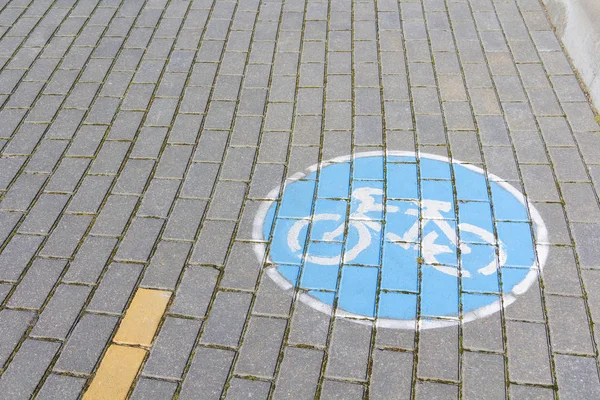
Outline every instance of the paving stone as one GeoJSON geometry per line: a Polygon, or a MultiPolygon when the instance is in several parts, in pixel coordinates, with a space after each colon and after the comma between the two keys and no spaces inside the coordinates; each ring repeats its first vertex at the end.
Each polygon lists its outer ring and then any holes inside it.
{"type": "Polygon", "coordinates": [[[600,209],[598,205],[591,185],[580,183],[564,183],[561,186],[565,203],[565,207],[569,220],[573,222],[600,222],[600,209]]]}
{"type": "Polygon", "coordinates": [[[177,388],[177,384],[173,382],[151,379],[141,377],[138,381],[132,394],[130,399],[143,400],[141,399],[161,398],[168,399],[173,397],[177,388]]]}
{"type": "Polygon", "coordinates": [[[72,333],[66,343],[53,369],[56,371],[62,371],[74,373],[89,374],[93,371],[109,340],[118,321],[118,317],[92,314],[84,314],[75,327],[72,333]]]}
{"type": "Polygon", "coordinates": [[[371,328],[367,326],[358,324],[341,319],[335,319],[328,358],[326,375],[346,378],[363,379],[366,377],[367,368],[371,338],[371,328]]]}
{"type": "Polygon", "coordinates": [[[19,399],[25,399],[31,396],[52,360],[59,347],[59,343],[30,339],[26,339],[21,346],[15,357],[0,379],[0,387],[2,391],[8,398],[19,399]]]}
{"type": "Polygon", "coordinates": [[[234,378],[230,381],[227,393],[227,398],[235,399],[260,398],[267,398],[269,394],[271,385],[269,382],[248,379],[234,378]]]}
{"type": "Polygon", "coordinates": [[[205,317],[216,286],[218,275],[218,271],[209,267],[188,267],[185,271],[181,282],[177,290],[175,298],[170,310],[173,314],[196,317],[205,317]]]}
{"type": "Polygon", "coordinates": [[[7,281],[17,281],[22,272],[23,272],[34,255],[43,240],[43,236],[23,235],[14,235],[10,240],[0,255],[0,279],[7,281]]]}
{"type": "Polygon", "coordinates": [[[445,399],[451,399],[459,397],[458,387],[454,385],[432,382],[426,382],[418,382],[416,389],[416,399],[430,399],[434,398],[445,399]]]}
{"type": "Polygon", "coordinates": [[[77,282],[82,283],[95,284],[111,254],[116,245],[117,240],[112,238],[88,236],[77,253],[69,268],[63,277],[63,281],[68,282],[77,282]]]}
{"type": "Polygon", "coordinates": [[[76,400],[83,389],[86,381],[85,378],[81,378],[70,376],[52,374],[47,377],[36,398],[48,400],[59,398],[66,400],[76,400]]]}
{"type": "Polygon", "coordinates": [[[42,194],[28,214],[24,221],[19,228],[19,232],[23,233],[40,234],[48,233],[63,209],[69,198],[69,195],[55,194],[42,194]]]}
{"type": "Polygon", "coordinates": [[[35,314],[29,311],[19,311],[7,309],[3,309],[0,313],[0,333],[2,333],[3,340],[0,343],[0,364],[4,365],[4,364],[20,341],[25,332],[33,321],[35,314]]]}
{"type": "Polygon", "coordinates": [[[281,399],[313,399],[316,392],[323,355],[322,351],[310,349],[287,347],[284,352],[284,355],[281,367],[281,372],[278,377],[274,393],[274,398],[281,399]]]}
{"type": "Polygon", "coordinates": [[[213,186],[219,170],[219,165],[215,164],[201,163],[192,164],[184,182],[184,185],[181,192],[181,196],[193,198],[209,198],[213,188],[213,186]]]}
{"type": "Polygon", "coordinates": [[[142,266],[138,264],[128,264],[112,263],[108,268],[92,298],[87,309],[91,311],[96,311],[119,314],[123,312],[142,271],[142,266]]]}
{"type": "Polygon", "coordinates": [[[228,221],[206,221],[202,227],[191,258],[191,263],[196,264],[214,265],[221,266],[224,264],[231,240],[236,223],[228,221]]]}
{"type": "Polygon", "coordinates": [[[117,181],[113,189],[113,193],[136,194],[141,194],[145,186],[154,164],[154,162],[150,160],[137,160],[131,159],[128,160],[117,181]]]}
{"type": "Polygon", "coordinates": [[[142,374],[147,375],[167,378],[180,379],[187,362],[188,357],[194,346],[201,322],[193,320],[167,317],[164,322],[159,334],[154,343],[148,359],[145,365],[142,374]]]}
{"type": "Polygon", "coordinates": [[[196,398],[200,392],[204,399],[219,399],[229,372],[235,353],[231,351],[204,347],[200,346],[196,350],[190,369],[182,387],[180,395],[180,399],[191,399],[196,398]]]}
{"type": "Polygon", "coordinates": [[[166,218],[168,214],[180,185],[180,180],[152,179],[148,188],[145,193],[136,215],[160,218],[166,218]]]}
{"type": "Polygon", "coordinates": [[[44,259],[37,258],[27,271],[26,275],[18,285],[7,304],[8,306],[21,308],[40,309],[51,291],[53,289],[66,265],[66,261],[62,260],[44,259]]]}
{"type": "Polygon", "coordinates": [[[452,380],[458,380],[458,352],[456,351],[458,344],[458,329],[455,327],[440,329],[422,331],[419,340],[419,360],[417,372],[419,377],[452,380]]]}
{"type": "Polygon", "coordinates": [[[465,352],[463,355],[462,373],[464,382],[462,388],[464,398],[469,399],[492,399],[501,398],[506,396],[506,386],[504,380],[505,373],[504,370],[504,357],[501,355],[471,352],[465,352]]]}
{"type": "Polygon", "coordinates": [[[556,370],[558,385],[559,385],[558,392],[562,399],[572,399],[581,398],[581,396],[590,396],[594,397],[600,395],[600,383],[596,371],[596,364],[593,358],[580,357],[565,355],[556,355],[556,370]]]}
{"type": "Polygon", "coordinates": [[[546,335],[544,325],[524,322],[508,321],[506,325],[507,334],[508,363],[510,379],[519,382],[528,383],[549,384],[551,380],[550,359],[549,359],[546,335]]]}
{"type": "Polygon", "coordinates": [[[40,254],[43,256],[52,256],[57,257],[70,258],[86,232],[92,220],[91,216],[74,215],[66,214],[59,221],[56,227],[45,244],[40,254]]]}
{"type": "MultiPolygon", "coordinates": [[[[373,367],[372,374],[370,378],[369,395],[378,398],[385,398],[389,393],[393,393],[399,397],[410,396],[412,383],[413,355],[407,352],[402,352],[378,350],[373,350],[373,367]]],[[[358,388],[362,396],[362,390],[358,388]]]]}
{"type": "Polygon", "coordinates": [[[223,345],[224,346],[237,347],[242,330],[245,323],[246,315],[250,303],[251,295],[246,293],[224,292],[218,292],[213,305],[201,339],[202,343],[223,345]]]}
{"type": "Polygon", "coordinates": [[[144,262],[147,261],[151,251],[157,239],[159,232],[163,225],[163,221],[151,218],[138,218],[134,219],[129,227],[115,256],[115,259],[144,262]]]}
{"type": "Polygon", "coordinates": [[[260,314],[272,316],[287,317],[290,315],[291,309],[292,297],[289,293],[282,291],[280,287],[269,277],[263,273],[259,285],[259,287],[253,309],[253,314],[260,314]]]}
{"type": "Polygon", "coordinates": [[[142,281],[142,285],[148,287],[170,289],[174,289],[181,273],[190,248],[190,244],[177,242],[161,241],[158,245],[156,250],[145,273],[142,281]]]}
{"type": "Polygon", "coordinates": [[[549,400],[554,399],[554,391],[551,389],[541,387],[511,384],[509,387],[509,391],[511,394],[511,398],[521,399],[544,400],[549,400]]]}
{"type": "Polygon", "coordinates": [[[348,382],[344,382],[329,380],[325,380],[322,387],[321,394],[322,398],[334,399],[338,399],[340,400],[345,399],[349,400],[356,399],[362,399],[364,394],[364,388],[360,384],[348,382]]]}
{"type": "Polygon", "coordinates": [[[244,335],[244,340],[241,346],[235,369],[239,374],[246,374],[254,376],[272,377],[274,374],[287,323],[283,319],[267,318],[254,316],[249,319],[248,327],[244,335]]]}
{"type": "Polygon", "coordinates": [[[48,338],[60,339],[64,340],[88,296],[90,291],[90,287],[60,284],[57,288],[49,302],[46,305],[36,324],[31,332],[31,336],[36,336],[48,338]]]}
{"type": "Polygon", "coordinates": [[[593,354],[593,349],[585,304],[582,299],[578,298],[562,296],[546,296],[546,305],[548,312],[548,317],[551,341],[553,351],[557,351],[581,354],[593,354]]]}
{"type": "Polygon", "coordinates": [[[194,161],[199,162],[220,162],[223,160],[223,156],[225,152],[226,143],[228,138],[228,133],[224,131],[201,131],[200,141],[195,154],[194,155],[194,161]]]}
{"type": "Polygon", "coordinates": [[[93,226],[91,232],[93,234],[97,234],[117,236],[121,235],[126,224],[133,212],[135,206],[138,200],[137,197],[132,196],[112,195],[108,197],[108,198],[93,226]]]}

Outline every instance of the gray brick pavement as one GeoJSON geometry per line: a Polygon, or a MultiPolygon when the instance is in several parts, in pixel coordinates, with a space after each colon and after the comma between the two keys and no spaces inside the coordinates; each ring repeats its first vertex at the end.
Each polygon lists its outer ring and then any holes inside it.
{"type": "Polygon", "coordinates": [[[599,124],[538,0],[331,0],[214,0],[20,1],[0,1],[0,387],[7,398],[77,398],[88,386],[137,287],[170,290],[174,295],[130,398],[359,398],[488,398],[596,398],[600,385],[597,356],[599,308],[598,243],[599,124]],[[548,240],[536,239],[549,255],[544,269],[530,289],[507,308],[476,321],[436,330],[376,328],[319,312],[286,293],[267,275],[265,261],[254,254],[253,220],[259,209],[280,196],[271,192],[285,179],[318,162],[363,151],[422,151],[463,160],[507,180],[538,209],[549,231],[548,240]]]}

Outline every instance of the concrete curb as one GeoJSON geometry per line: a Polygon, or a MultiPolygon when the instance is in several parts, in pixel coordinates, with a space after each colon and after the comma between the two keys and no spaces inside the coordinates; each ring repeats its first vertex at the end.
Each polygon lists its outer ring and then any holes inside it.
{"type": "Polygon", "coordinates": [[[600,109],[600,1],[596,0],[542,0],[547,9],[548,15],[556,30],[557,35],[563,44],[589,93],[590,98],[596,109],[600,109]]]}

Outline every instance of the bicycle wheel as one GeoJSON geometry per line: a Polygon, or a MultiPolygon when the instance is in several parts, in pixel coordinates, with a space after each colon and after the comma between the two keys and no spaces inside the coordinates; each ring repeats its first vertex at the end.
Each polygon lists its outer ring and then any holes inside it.
{"type": "MultiPolygon", "coordinates": [[[[494,260],[485,266],[478,269],[477,272],[484,275],[490,275],[494,273],[497,269],[501,268],[505,264],[507,257],[505,247],[502,241],[498,240],[498,246],[499,252],[498,263],[494,260]]],[[[477,226],[466,223],[460,223],[458,228],[462,231],[468,232],[480,237],[482,240],[490,245],[494,246],[496,243],[494,235],[490,232],[484,229],[477,226]]]]}

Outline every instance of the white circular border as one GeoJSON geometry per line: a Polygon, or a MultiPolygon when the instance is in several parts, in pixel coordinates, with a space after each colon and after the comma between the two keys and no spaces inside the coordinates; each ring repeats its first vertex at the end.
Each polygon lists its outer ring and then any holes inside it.
{"type": "MultiPolygon", "coordinates": [[[[497,184],[512,195],[525,207],[529,209],[531,219],[534,224],[535,230],[534,240],[541,244],[534,244],[538,261],[533,263],[529,268],[529,272],[522,281],[515,285],[511,293],[505,294],[492,303],[462,315],[462,322],[469,322],[492,314],[501,310],[503,300],[506,307],[513,303],[518,296],[526,292],[536,279],[538,272],[542,270],[548,256],[548,247],[542,244],[548,243],[548,231],[539,213],[531,203],[527,201],[523,194],[507,182],[494,174],[488,173],[488,179],[497,184]]],[[[417,153],[405,151],[372,151],[337,157],[308,167],[304,173],[300,172],[285,180],[282,185],[284,190],[290,184],[301,179],[307,175],[330,165],[358,158],[378,156],[404,156],[437,160],[452,164],[457,164],[485,176],[485,171],[473,165],[456,160],[452,161],[445,157],[421,152],[417,153]]],[[[446,327],[456,325],[460,322],[460,317],[446,317],[449,319],[436,319],[402,320],[387,318],[368,317],[339,309],[334,312],[336,317],[347,318],[354,322],[383,328],[402,329],[428,329],[446,327]]],[[[263,232],[264,219],[275,199],[260,205],[253,222],[252,239],[256,241],[264,241],[263,232]]],[[[329,315],[333,314],[333,307],[320,301],[306,293],[298,291],[298,299],[312,308],[329,315]]],[[[266,268],[267,275],[283,290],[293,296],[295,287],[276,270],[278,266],[274,265],[266,268]]],[[[266,243],[254,243],[254,250],[260,262],[274,264],[268,260],[264,260],[266,249],[266,243]]],[[[268,198],[277,198],[281,185],[268,192],[268,198]]]]}

